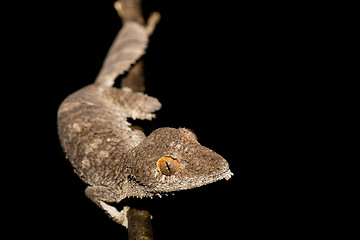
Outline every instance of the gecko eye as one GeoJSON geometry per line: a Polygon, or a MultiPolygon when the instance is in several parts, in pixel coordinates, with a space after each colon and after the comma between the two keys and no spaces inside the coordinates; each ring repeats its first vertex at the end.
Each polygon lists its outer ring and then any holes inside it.
{"type": "Polygon", "coordinates": [[[157,162],[157,166],[160,172],[165,175],[168,176],[175,174],[179,169],[180,168],[180,164],[179,161],[170,157],[164,156],[165,157],[161,157],[157,162]]]}

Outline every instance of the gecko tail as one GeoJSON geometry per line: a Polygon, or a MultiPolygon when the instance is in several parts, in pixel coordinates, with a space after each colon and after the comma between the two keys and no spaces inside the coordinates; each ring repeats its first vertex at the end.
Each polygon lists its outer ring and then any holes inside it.
{"type": "Polygon", "coordinates": [[[133,64],[143,56],[147,47],[149,41],[149,37],[152,33],[156,25],[160,19],[160,14],[156,12],[149,17],[146,27],[136,22],[131,21],[125,22],[123,26],[120,30],[112,44],[109,50],[105,59],[102,67],[95,81],[97,83],[110,87],[114,85],[115,80],[118,76],[123,74],[129,70],[133,64]]]}
{"type": "Polygon", "coordinates": [[[131,65],[135,63],[145,52],[148,42],[148,36],[145,27],[135,22],[126,22],[117,35],[105,59],[102,67],[95,81],[95,82],[109,87],[113,86],[115,80],[119,75],[123,74],[130,69],[131,65]]]}

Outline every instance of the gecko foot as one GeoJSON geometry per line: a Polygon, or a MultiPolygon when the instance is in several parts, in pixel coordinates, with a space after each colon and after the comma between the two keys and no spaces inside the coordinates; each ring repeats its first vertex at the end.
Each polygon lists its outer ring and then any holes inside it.
{"type": "Polygon", "coordinates": [[[119,224],[120,224],[128,228],[128,222],[127,213],[130,207],[128,206],[124,206],[123,210],[119,212],[116,208],[102,201],[99,201],[99,202],[101,206],[113,220],[119,224]]]}
{"type": "Polygon", "coordinates": [[[105,211],[110,218],[116,222],[126,227],[127,229],[128,225],[127,212],[129,208],[130,207],[126,206],[120,212],[114,207],[108,204],[109,203],[115,202],[119,202],[123,199],[121,197],[116,195],[112,190],[106,187],[100,186],[90,186],[86,188],[85,193],[87,197],[88,197],[96,204],[105,211]]]}

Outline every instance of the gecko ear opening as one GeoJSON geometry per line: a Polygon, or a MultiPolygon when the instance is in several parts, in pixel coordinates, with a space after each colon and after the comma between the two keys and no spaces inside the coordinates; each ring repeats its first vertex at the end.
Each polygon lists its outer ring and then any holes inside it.
{"type": "Polygon", "coordinates": [[[180,165],[179,161],[171,157],[167,156],[162,156],[157,162],[157,166],[159,171],[163,174],[167,176],[173,175],[179,170],[180,166],[180,165]]]}

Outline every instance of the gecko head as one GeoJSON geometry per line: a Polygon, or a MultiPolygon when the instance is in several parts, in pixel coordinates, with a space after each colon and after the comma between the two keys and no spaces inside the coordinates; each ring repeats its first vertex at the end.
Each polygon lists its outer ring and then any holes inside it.
{"type": "Polygon", "coordinates": [[[151,133],[146,139],[133,149],[127,154],[128,164],[130,160],[131,167],[130,178],[134,180],[145,191],[144,196],[150,196],[155,193],[178,191],[197,187],[223,179],[229,179],[232,174],[229,168],[227,161],[218,154],[211,150],[199,144],[196,135],[191,131],[184,128],[174,129],[176,128],[159,128],[151,133]]]}

